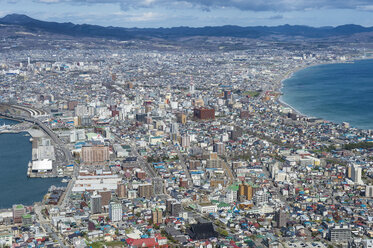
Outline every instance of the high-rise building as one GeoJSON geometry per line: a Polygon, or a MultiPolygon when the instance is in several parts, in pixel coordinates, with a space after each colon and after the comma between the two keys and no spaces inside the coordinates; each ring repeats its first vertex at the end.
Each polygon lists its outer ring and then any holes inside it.
{"type": "Polygon", "coordinates": [[[204,105],[204,100],[200,98],[199,99],[195,99],[192,101],[192,105],[195,107],[203,107],[204,105]]]}
{"type": "Polygon", "coordinates": [[[77,105],[76,105],[74,110],[75,112],[75,116],[80,116],[78,117],[87,116],[93,116],[95,111],[94,112],[94,108],[85,106],[86,105],[79,104],[77,105]]]}
{"type": "Polygon", "coordinates": [[[32,220],[32,216],[29,214],[24,214],[22,217],[22,224],[25,226],[31,226],[33,224],[32,220]]]}
{"type": "Polygon", "coordinates": [[[152,212],[152,220],[153,224],[161,224],[163,222],[162,219],[163,215],[162,217],[162,210],[157,208],[155,209],[153,209],[152,212]]]}
{"type": "Polygon", "coordinates": [[[239,185],[238,195],[238,199],[243,200],[252,200],[253,196],[253,190],[251,186],[243,183],[239,185]]]}
{"type": "Polygon", "coordinates": [[[145,179],[146,177],[146,172],[144,171],[137,171],[136,173],[136,177],[139,179],[145,179]]]}
{"type": "Polygon", "coordinates": [[[125,198],[127,197],[127,193],[126,186],[124,183],[120,182],[117,185],[117,194],[118,198],[125,198]]]}
{"type": "Polygon", "coordinates": [[[211,179],[210,182],[210,187],[213,188],[219,187],[219,185],[225,187],[227,183],[225,179],[211,179]]]}
{"type": "Polygon", "coordinates": [[[114,222],[121,221],[122,219],[123,212],[122,211],[122,207],[121,203],[114,202],[110,202],[109,207],[109,216],[110,220],[114,222]]]}
{"type": "Polygon", "coordinates": [[[190,136],[188,135],[183,135],[182,138],[181,146],[184,148],[186,148],[190,147],[190,136]]]}
{"type": "Polygon", "coordinates": [[[286,227],[287,219],[286,213],[282,210],[280,209],[275,212],[274,220],[276,221],[276,226],[277,228],[286,227]]]}
{"type": "Polygon", "coordinates": [[[154,194],[153,193],[153,185],[151,184],[143,184],[139,185],[138,189],[139,197],[143,197],[147,199],[148,199],[152,198],[154,194]]]}
{"type": "Polygon", "coordinates": [[[22,205],[13,205],[13,209],[12,207],[13,213],[13,223],[22,223],[22,217],[25,213],[25,207],[22,205]]]}
{"type": "Polygon", "coordinates": [[[152,108],[152,106],[148,104],[145,106],[145,113],[147,113],[151,112],[152,108]]]}
{"type": "Polygon", "coordinates": [[[171,203],[171,215],[177,217],[175,216],[179,216],[179,214],[182,210],[182,207],[180,202],[175,202],[171,203]]]}
{"type": "Polygon", "coordinates": [[[157,177],[152,179],[152,184],[154,189],[154,193],[155,195],[159,195],[164,194],[164,188],[163,179],[159,177],[157,177]]]}
{"type": "Polygon", "coordinates": [[[218,142],[220,143],[215,143],[213,146],[213,152],[215,152],[219,155],[223,155],[225,152],[225,147],[224,143],[218,142]]]}
{"type": "Polygon", "coordinates": [[[190,94],[194,94],[195,92],[195,87],[194,83],[191,83],[189,86],[189,92],[190,94]]]}
{"type": "Polygon", "coordinates": [[[225,202],[228,203],[232,203],[237,201],[237,191],[233,190],[228,190],[225,197],[225,202]]]}
{"type": "Polygon", "coordinates": [[[206,120],[215,119],[215,110],[212,108],[201,107],[199,108],[195,108],[194,111],[194,117],[201,120],[206,120]]]}
{"type": "Polygon", "coordinates": [[[179,183],[179,187],[186,188],[187,189],[189,184],[187,178],[180,178],[179,183]]]}
{"type": "Polygon", "coordinates": [[[257,205],[260,205],[268,202],[268,193],[264,191],[260,190],[262,191],[258,191],[254,194],[253,198],[253,202],[257,205]]]}
{"type": "Polygon", "coordinates": [[[189,163],[189,170],[195,170],[199,167],[201,166],[201,161],[199,160],[190,160],[189,163]]]}
{"type": "Polygon", "coordinates": [[[334,227],[329,229],[329,240],[333,242],[349,241],[351,238],[351,229],[347,226],[336,226],[334,227]]]}
{"type": "Polygon", "coordinates": [[[129,199],[133,199],[137,197],[137,191],[135,190],[128,190],[127,193],[127,198],[129,199]]]}
{"type": "Polygon", "coordinates": [[[102,206],[105,206],[109,205],[109,204],[111,200],[111,191],[100,191],[99,194],[101,197],[101,202],[102,206]]]}
{"type": "Polygon", "coordinates": [[[101,200],[101,195],[99,195],[95,194],[91,196],[90,205],[91,203],[91,214],[101,213],[101,206],[102,208],[101,200]]]}
{"type": "Polygon", "coordinates": [[[77,105],[78,105],[78,101],[69,101],[68,104],[68,110],[74,110],[77,105]]]}
{"type": "Polygon", "coordinates": [[[145,123],[146,121],[147,114],[145,113],[139,113],[137,114],[136,115],[136,119],[138,122],[142,122],[145,123]]]}
{"type": "Polygon", "coordinates": [[[349,165],[347,168],[347,177],[351,179],[352,175],[352,165],[349,165]]]}
{"type": "Polygon", "coordinates": [[[172,203],[176,202],[176,200],[171,198],[170,198],[166,200],[166,211],[167,213],[171,213],[172,211],[172,203]]]}
{"type": "Polygon", "coordinates": [[[227,100],[231,100],[233,96],[231,91],[225,90],[224,93],[224,99],[227,100]]]}
{"type": "Polygon", "coordinates": [[[217,153],[213,152],[212,151],[209,155],[209,159],[212,160],[217,160],[218,158],[218,157],[217,153]]]}
{"type": "Polygon", "coordinates": [[[127,90],[128,89],[132,89],[134,85],[133,84],[132,82],[128,82],[126,85],[127,90]]]}
{"type": "Polygon", "coordinates": [[[186,122],[186,115],[183,113],[178,113],[177,116],[177,122],[182,123],[180,124],[185,124],[186,122]]]}
{"type": "Polygon", "coordinates": [[[82,161],[85,163],[93,163],[109,161],[109,148],[108,146],[100,145],[92,145],[88,146],[83,146],[82,149],[82,161]]]}
{"type": "Polygon", "coordinates": [[[370,186],[366,186],[365,195],[365,197],[373,198],[373,185],[368,185],[370,186]]]}
{"type": "Polygon", "coordinates": [[[362,168],[358,165],[353,165],[352,168],[351,175],[351,179],[354,183],[361,184],[362,182],[361,178],[362,172],[362,168]]]}
{"type": "Polygon", "coordinates": [[[170,132],[173,134],[175,134],[179,133],[179,130],[178,123],[175,123],[175,122],[171,124],[170,132]]]}
{"type": "Polygon", "coordinates": [[[235,127],[234,130],[231,131],[231,135],[230,136],[231,140],[234,140],[235,141],[243,135],[243,129],[239,127],[235,127]]]}

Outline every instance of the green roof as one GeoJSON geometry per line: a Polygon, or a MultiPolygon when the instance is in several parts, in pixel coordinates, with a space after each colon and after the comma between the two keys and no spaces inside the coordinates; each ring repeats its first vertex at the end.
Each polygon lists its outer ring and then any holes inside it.
{"type": "Polygon", "coordinates": [[[220,204],[219,202],[218,208],[226,207],[230,207],[230,204],[222,202],[220,204]]]}
{"type": "Polygon", "coordinates": [[[25,219],[30,219],[31,217],[31,215],[30,214],[26,214],[21,217],[25,219]]]}
{"type": "Polygon", "coordinates": [[[229,190],[234,191],[238,191],[239,189],[239,184],[237,183],[235,183],[231,185],[228,187],[229,190]]]}
{"type": "Polygon", "coordinates": [[[256,184],[254,184],[254,183],[250,181],[251,182],[248,182],[249,185],[254,188],[258,188],[260,186],[256,184]]]}
{"type": "Polygon", "coordinates": [[[196,205],[194,204],[190,204],[189,207],[193,209],[196,209],[196,205]]]}
{"type": "Polygon", "coordinates": [[[88,139],[92,139],[92,138],[97,136],[97,134],[95,133],[87,133],[86,135],[88,139]]]}

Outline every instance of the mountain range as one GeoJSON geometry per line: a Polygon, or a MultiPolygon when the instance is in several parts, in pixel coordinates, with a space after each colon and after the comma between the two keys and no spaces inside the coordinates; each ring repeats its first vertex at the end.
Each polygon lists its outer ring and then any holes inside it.
{"type": "Polygon", "coordinates": [[[165,39],[174,39],[199,36],[229,37],[259,39],[282,39],[286,38],[309,39],[331,39],[336,40],[336,37],[349,39],[347,38],[356,37],[353,39],[361,39],[363,36],[365,41],[373,41],[373,27],[365,27],[351,24],[334,27],[321,27],[319,28],[299,25],[263,26],[244,27],[231,25],[221,26],[211,26],[194,28],[190,27],[156,28],[143,28],[105,27],[96,25],[84,24],[74,24],[70,22],[66,23],[50,22],[38,20],[25,15],[17,14],[10,14],[0,19],[0,24],[7,26],[18,26],[29,32],[46,32],[56,34],[78,37],[104,38],[121,40],[142,39],[156,38],[165,39]]]}

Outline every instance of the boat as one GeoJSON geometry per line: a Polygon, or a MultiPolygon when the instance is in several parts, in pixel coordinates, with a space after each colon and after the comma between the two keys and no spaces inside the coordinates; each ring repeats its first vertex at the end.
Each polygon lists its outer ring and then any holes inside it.
{"type": "Polygon", "coordinates": [[[64,179],[63,178],[61,182],[64,183],[68,183],[69,181],[69,179],[65,178],[64,179]]]}

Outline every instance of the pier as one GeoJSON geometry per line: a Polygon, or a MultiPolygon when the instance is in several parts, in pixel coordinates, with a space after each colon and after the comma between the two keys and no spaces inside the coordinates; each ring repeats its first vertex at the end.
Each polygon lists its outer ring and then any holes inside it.
{"type": "MultiPolygon", "coordinates": [[[[45,136],[50,138],[55,150],[59,155],[57,161],[54,157],[53,167],[51,171],[41,172],[33,172],[31,167],[32,161],[29,163],[27,175],[29,177],[40,177],[44,178],[49,177],[63,177],[67,175],[59,175],[56,167],[70,164],[72,160],[71,152],[67,149],[65,145],[53,131],[44,123],[38,118],[45,117],[45,112],[21,106],[4,104],[0,104],[0,118],[18,121],[22,122],[11,126],[4,126],[2,129],[0,126],[0,134],[5,133],[17,133],[26,132],[35,139],[35,135],[38,131],[39,128],[43,132],[45,136]],[[20,113],[18,112],[22,110],[23,115],[13,114],[16,112],[20,113]]],[[[34,144],[36,140],[30,140],[34,144]]]]}

